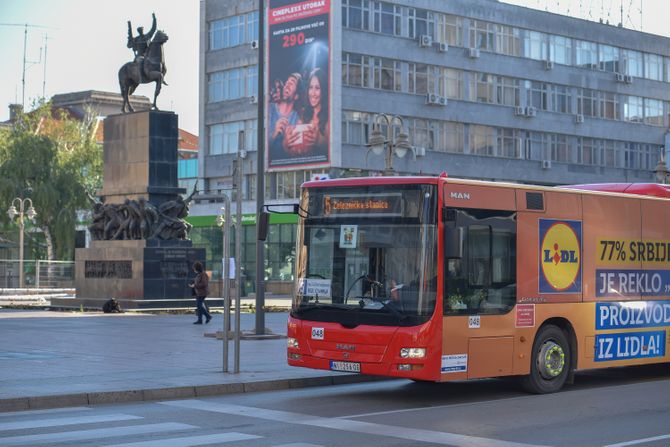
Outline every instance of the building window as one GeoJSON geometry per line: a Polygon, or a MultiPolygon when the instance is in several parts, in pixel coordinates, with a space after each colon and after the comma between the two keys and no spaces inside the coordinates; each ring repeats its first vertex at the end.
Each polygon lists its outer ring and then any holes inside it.
{"type": "Polygon", "coordinates": [[[577,162],[581,164],[588,165],[593,165],[597,164],[596,157],[596,149],[595,140],[591,138],[579,138],[579,143],[578,158],[577,162]]]}
{"type": "Polygon", "coordinates": [[[496,43],[496,51],[499,53],[512,56],[521,56],[522,41],[520,35],[520,30],[511,26],[497,25],[496,36],[495,35],[496,43]]]}
{"type": "Polygon", "coordinates": [[[441,14],[436,14],[437,22],[437,34],[436,38],[440,42],[446,43],[450,46],[463,47],[463,30],[462,19],[457,16],[441,14]]]}
{"type": "Polygon", "coordinates": [[[470,20],[470,46],[481,50],[493,52],[495,51],[495,32],[496,26],[495,24],[478,20],[470,20]]]}
{"type": "Polygon", "coordinates": [[[636,77],[643,77],[643,54],[640,52],[631,50],[623,49],[622,52],[624,64],[624,70],[625,74],[636,77]]]}
{"type": "Polygon", "coordinates": [[[486,73],[472,73],[471,79],[473,84],[472,84],[470,89],[471,95],[471,100],[478,102],[489,103],[495,103],[495,97],[494,93],[495,89],[494,76],[486,73]]]}
{"type": "Polygon", "coordinates": [[[581,89],[578,98],[578,109],[577,113],[589,117],[597,117],[598,110],[597,104],[597,100],[596,91],[589,89],[581,89]]]}
{"type": "Polygon", "coordinates": [[[373,68],[374,88],[393,91],[401,91],[401,75],[400,62],[391,59],[381,58],[372,58],[373,64],[373,68]]]}
{"type": "Polygon", "coordinates": [[[605,119],[610,119],[615,120],[619,119],[619,101],[617,93],[605,92],[598,92],[599,110],[599,117],[605,119]]]}
{"type": "Polygon", "coordinates": [[[644,101],[645,107],[644,119],[645,123],[652,125],[660,126],[664,125],[663,101],[659,100],[646,98],[644,101]]]}
{"type": "Polygon", "coordinates": [[[401,6],[383,2],[374,2],[373,7],[374,31],[380,33],[389,35],[400,36],[401,34],[401,6]]]}
{"type": "Polygon", "coordinates": [[[463,153],[464,151],[463,139],[464,131],[464,125],[461,123],[441,121],[437,124],[438,140],[435,149],[441,151],[449,153],[463,153]]]}
{"type": "Polygon", "coordinates": [[[558,85],[550,85],[551,103],[551,111],[561,113],[572,113],[571,106],[571,97],[570,88],[566,86],[558,85]]]}
{"type": "Polygon", "coordinates": [[[548,60],[547,53],[547,35],[543,33],[532,31],[527,31],[524,40],[524,55],[525,57],[537,60],[548,60]]]}
{"type": "Polygon", "coordinates": [[[599,69],[605,71],[617,73],[620,73],[619,60],[619,49],[615,47],[600,44],[599,49],[599,69]]]}
{"type": "Polygon", "coordinates": [[[569,151],[568,136],[566,135],[554,134],[550,134],[549,139],[551,159],[552,161],[563,162],[570,162],[571,160],[569,151]]]}
{"type": "Polygon", "coordinates": [[[453,99],[463,99],[464,95],[463,80],[463,72],[460,70],[448,68],[438,67],[439,72],[438,87],[438,95],[453,99]]]}
{"type": "Polygon", "coordinates": [[[526,90],[526,106],[530,106],[534,107],[538,110],[548,110],[548,101],[547,84],[542,82],[534,81],[524,81],[524,85],[526,90]]]}
{"type": "Polygon", "coordinates": [[[432,37],[430,38],[435,38],[435,25],[434,14],[426,10],[413,8],[409,8],[409,37],[417,39],[424,34],[432,37]]]}
{"type": "Polygon", "coordinates": [[[362,30],[370,30],[370,4],[369,0],[342,0],[342,22],[343,27],[348,28],[362,30]]]}
{"type": "Polygon", "coordinates": [[[237,99],[257,95],[257,90],[258,78],[257,65],[242,67],[216,72],[209,75],[208,90],[209,102],[214,102],[237,99]]]}
{"type": "Polygon", "coordinates": [[[245,130],[245,145],[247,150],[257,150],[257,120],[236,121],[219,124],[209,126],[209,155],[228,154],[235,154],[238,152],[239,132],[245,130]]]}
{"type": "Polygon", "coordinates": [[[429,66],[425,64],[409,63],[409,93],[420,94],[427,94],[429,91],[428,83],[429,73],[429,66]]]}
{"type": "Polygon", "coordinates": [[[571,65],[572,63],[572,40],[566,37],[554,35],[551,35],[549,43],[550,45],[550,60],[558,64],[571,65]]]}
{"type": "Polygon", "coordinates": [[[620,165],[618,160],[621,149],[622,143],[611,140],[596,140],[597,145],[599,154],[600,164],[607,167],[619,167],[620,165]]]}
{"type": "Polygon", "coordinates": [[[498,128],[498,144],[499,152],[498,156],[506,158],[520,158],[521,140],[518,135],[518,130],[514,129],[498,128]]]}
{"type": "Polygon", "coordinates": [[[435,150],[435,128],[432,122],[425,119],[416,118],[409,121],[409,130],[410,140],[413,146],[425,148],[429,150],[435,150]]]}
{"type": "Polygon", "coordinates": [[[626,96],[624,103],[624,121],[633,122],[643,122],[644,111],[643,108],[643,98],[639,97],[631,96],[626,96]]]}
{"type": "Polygon", "coordinates": [[[576,56],[576,65],[586,68],[596,68],[598,63],[598,53],[597,44],[593,42],[575,40],[576,56]]]}
{"type": "Polygon", "coordinates": [[[246,43],[258,38],[258,11],[230,17],[210,22],[209,41],[209,49],[214,50],[236,46],[246,43]]]}
{"type": "Polygon", "coordinates": [[[265,268],[265,281],[293,281],[293,277],[295,254],[295,224],[276,224],[269,226],[266,247],[267,256],[265,268]]]}
{"type": "Polygon", "coordinates": [[[474,155],[487,156],[495,156],[496,135],[495,128],[489,126],[477,125],[469,125],[470,147],[470,153],[474,155]]]}
{"type": "Polygon", "coordinates": [[[342,136],[342,142],[344,143],[356,145],[363,145],[367,143],[368,127],[372,116],[368,113],[352,111],[343,111],[342,136]]]}
{"type": "Polygon", "coordinates": [[[550,158],[549,139],[547,134],[540,132],[528,132],[525,158],[531,160],[547,160],[550,158]]]}
{"type": "Polygon", "coordinates": [[[649,79],[656,80],[660,81],[663,80],[663,59],[661,56],[647,53],[644,58],[645,66],[645,77],[649,79]]]}
{"type": "Polygon", "coordinates": [[[370,57],[351,53],[345,53],[343,56],[343,66],[342,71],[343,81],[343,85],[362,87],[369,87],[370,81],[370,57]]]}
{"type": "Polygon", "coordinates": [[[497,99],[496,103],[500,105],[511,106],[515,106],[519,104],[519,81],[520,80],[502,76],[496,76],[497,86],[497,99]]]}

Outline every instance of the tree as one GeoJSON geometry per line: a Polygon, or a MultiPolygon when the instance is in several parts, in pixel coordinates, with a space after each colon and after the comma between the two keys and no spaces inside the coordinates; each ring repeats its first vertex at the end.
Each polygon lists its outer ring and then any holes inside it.
{"type": "Polygon", "coordinates": [[[14,197],[30,197],[37,212],[35,223],[42,231],[45,237],[48,259],[73,259],[74,237],[79,211],[89,208],[87,192],[94,193],[102,184],[102,151],[95,139],[97,120],[91,115],[82,120],[75,119],[62,110],[52,110],[50,103],[43,103],[30,113],[20,115],[13,127],[0,133],[0,204],[9,204],[14,197]]]}

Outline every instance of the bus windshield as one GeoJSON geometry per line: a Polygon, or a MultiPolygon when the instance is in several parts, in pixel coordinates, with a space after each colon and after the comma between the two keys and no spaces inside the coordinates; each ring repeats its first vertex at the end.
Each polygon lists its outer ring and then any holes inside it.
{"type": "Polygon", "coordinates": [[[298,239],[296,290],[293,311],[295,317],[321,321],[337,321],[354,324],[412,325],[427,321],[435,309],[437,281],[436,197],[433,185],[396,185],[392,188],[376,186],[338,188],[334,189],[317,188],[304,191],[301,205],[307,216],[301,221],[298,239]]]}

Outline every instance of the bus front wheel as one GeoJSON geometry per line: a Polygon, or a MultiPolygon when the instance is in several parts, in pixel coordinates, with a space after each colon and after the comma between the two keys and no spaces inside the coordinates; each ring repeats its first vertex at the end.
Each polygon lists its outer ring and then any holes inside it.
{"type": "Polygon", "coordinates": [[[559,327],[552,325],[546,325],[539,330],[533,344],[531,359],[531,370],[529,375],[523,377],[521,382],[524,389],[529,392],[539,394],[552,393],[561,389],[567,379],[571,363],[569,343],[565,334],[559,327]]]}

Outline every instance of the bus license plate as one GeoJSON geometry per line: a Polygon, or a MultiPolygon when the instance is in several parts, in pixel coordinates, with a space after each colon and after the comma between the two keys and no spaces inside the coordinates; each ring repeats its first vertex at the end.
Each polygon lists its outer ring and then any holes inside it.
{"type": "Polygon", "coordinates": [[[351,372],[360,373],[360,363],[351,362],[335,361],[330,361],[330,369],[333,370],[338,371],[351,372]]]}

